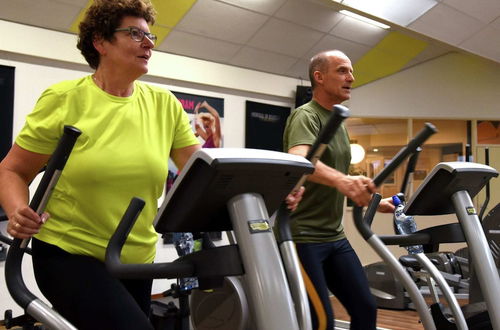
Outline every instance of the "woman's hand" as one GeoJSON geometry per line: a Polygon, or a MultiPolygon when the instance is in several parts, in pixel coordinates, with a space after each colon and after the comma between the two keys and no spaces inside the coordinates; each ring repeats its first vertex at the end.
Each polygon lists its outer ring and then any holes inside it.
{"type": "Polygon", "coordinates": [[[7,227],[7,231],[13,238],[25,239],[29,238],[38,233],[42,225],[46,222],[49,217],[49,213],[44,213],[40,216],[27,205],[26,205],[15,210],[13,214],[9,218],[7,227]]]}
{"type": "Polygon", "coordinates": [[[304,186],[301,186],[298,190],[288,195],[285,200],[287,204],[288,209],[291,209],[289,210],[294,211],[297,207],[301,200],[304,192],[305,190],[304,186]]]}

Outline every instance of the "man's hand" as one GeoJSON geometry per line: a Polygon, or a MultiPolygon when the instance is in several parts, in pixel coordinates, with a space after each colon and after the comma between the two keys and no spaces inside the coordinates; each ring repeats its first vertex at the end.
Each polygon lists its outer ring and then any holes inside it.
{"type": "Polygon", "coordinates": [[[289,210],[294,211],[297,207],[302,198],[303,194],[305,190],[304,186],[301,186],[300,189],[288,195],[285,200],[287,204],[288,209],[291,209],[289,210]]]}
{"type": "Polygon", "coordinates": [[[372,194],[377,190],[373,182],[370,178],[363,176],[351,176],[345,175],[339,178],[335,186],[340,192],[350,199],[359,206],[367,206],[372,198],[372,194]]]}

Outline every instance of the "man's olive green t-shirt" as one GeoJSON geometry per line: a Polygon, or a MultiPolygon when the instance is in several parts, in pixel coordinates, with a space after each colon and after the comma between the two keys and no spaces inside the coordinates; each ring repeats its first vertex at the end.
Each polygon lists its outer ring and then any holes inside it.
{"type": "MultiPolygon", "coordinates": [[[[329,242],[338,240],[345,237],[342,224],[344,197],[337,189],[308,181],[305,184],[305,192],[302,200],[292,215],[292,223],[291,228],[294,241],[299,242],[329,242]]],[[[316,101],[313,100],[294,110],[288,118],[284,134],[284,151],[288,151],[292,147],[299,145],[313,145],[321,130],[326,124],[332,112],[319,105],[316,101]]],[[[347,175],[351,158],[349,138],[345,128],[342,124],[334,136],[320,159],[325,164],[347,175]]]]}

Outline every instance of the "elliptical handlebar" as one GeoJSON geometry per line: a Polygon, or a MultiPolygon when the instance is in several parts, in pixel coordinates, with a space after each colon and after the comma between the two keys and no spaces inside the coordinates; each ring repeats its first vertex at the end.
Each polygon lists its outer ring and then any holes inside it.
{"type": "Polygon", "coordinates": [[[178,261],[167,263],[139,264],[123,264],[120,259],[121,252],[128,236],[145,204],[141,198],[133,197],[115,232],[109,241],[105,256],[105,264],[110,273],[119,278],[166,278],[189,277],[194,276],[195,272],[195,268],[193,264],[189,262],[178,261]]]}
{"type": "Polygon", "coordinates": [[[401,183],[400,193],[404,194],[404,196],[408,196],[406,194],[411,173],[414,173],[416,165],[419,155],[423,148],[419,147],[415,150],[415,151],[410,157],[408,161],[402,184],[401,183]]]}
{"type": "MultiPolygon", "coordinates": [[[[23,239],[14,238],[8,252],[5,267],[5,277],[8,290],[14,300],[31,315],[45,324],[58,329],[75,329],[57,313],[38,299],[26,286],[22,276],[22,260],[30,239],[23,239]]],[[[43,213],[44,209],[67,161],[76,142],[81,133],[79,129],[66,125],[58,144],[48,163],[43,176],[30,203],[30,207],[39,214],[43,213]]]]}
{"type": "Polygon", "coordinates": [[[50,159],[40,182],[30,203],[30,207],[39,214],[41,214],[45,208],[56,182],[65,166],[78,137],[81,135],[81,131],[75,127],[66,125],[64,127],[63,134],[55,150],[50,159]]]}

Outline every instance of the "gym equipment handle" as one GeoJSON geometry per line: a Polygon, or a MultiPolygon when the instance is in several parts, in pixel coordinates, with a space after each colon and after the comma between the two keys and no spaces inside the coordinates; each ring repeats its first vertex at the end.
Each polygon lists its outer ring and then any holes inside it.
{"type": "MultiPolygon", "coordinates": [[[[39,214],[42,213],[62,171],[77,139],[82,132],[73,126],[64,126],[63,134],[49,162],[39,185],[29,206],[39,214]]],[[[27,288],[22,277],[21,266],[24,252],[29,240],[23,240],[15,238],[13,240],[6,259],[5,270],[6,283],[10,293],[13,298],[21,307],[26,308],[29,303],[37,298],[27,288]]]]}
{"type": "Polygon", "coordinates": [[[54,187],[69,157],[78,137],[80,136],[81,131],[73,126],[64,126],[63,134],[57,146],[48,163],[43,176],[30,203],[30,207],[39,214],[41,214],[45,208],[54,187]]]}
{"type": "Polygon", "coordinates": [[[167,263],[139,264],[123,264],[120,259],[121,251],[129,234],[145,204],[141,198],[133,197],[115,232],[112,236],[109,242],[106,250],[105,259],[106,266],[110,273],[119,278],[172,278],[193,276],[196,272],[192,263],[179,261],[175,262],[167,263]]]}
{"type": "MultiPolygon", "coordinates": [[[[50,328],[72,330],[76,329],[66,320],[28,290],[23,279],[21,270],[23,257],[30,239],[23,240],[14,238],[8,252],[5,267],[5,277],[8,290],[14,300],[33,317],[45,325],[50,328]]],[[[63,133],[56,148],[49,161],[45,171],[33,197],[29,206],[39,214],[43,212],[53,190],[69,157],[78,137],[82,134],[76,127],[64,125],[63,133]]]]}
{"type": "Polygon", "coordinates": [[[410,174],[414,172],[418,158],[419,154],[422,150],[422,148],[418,147],[415,151],[410,157],[408,161],[407,167],[404,175],[402,184],[400,190],[400,192],[404,194],[406,197],[406,192],[410,174]]]}
{"type": "Polygon", "coordinates": [[[333,137],[340,126],[345,119],[349,117],[349,109],[342,105],[337,104],[333,106],[332,113],[326,125],[322,129],[319,134],[316,140],[306,155],[306,159],[310,161],[314,165],[319,159],[323,153],[328,144],[333,137]]]}

